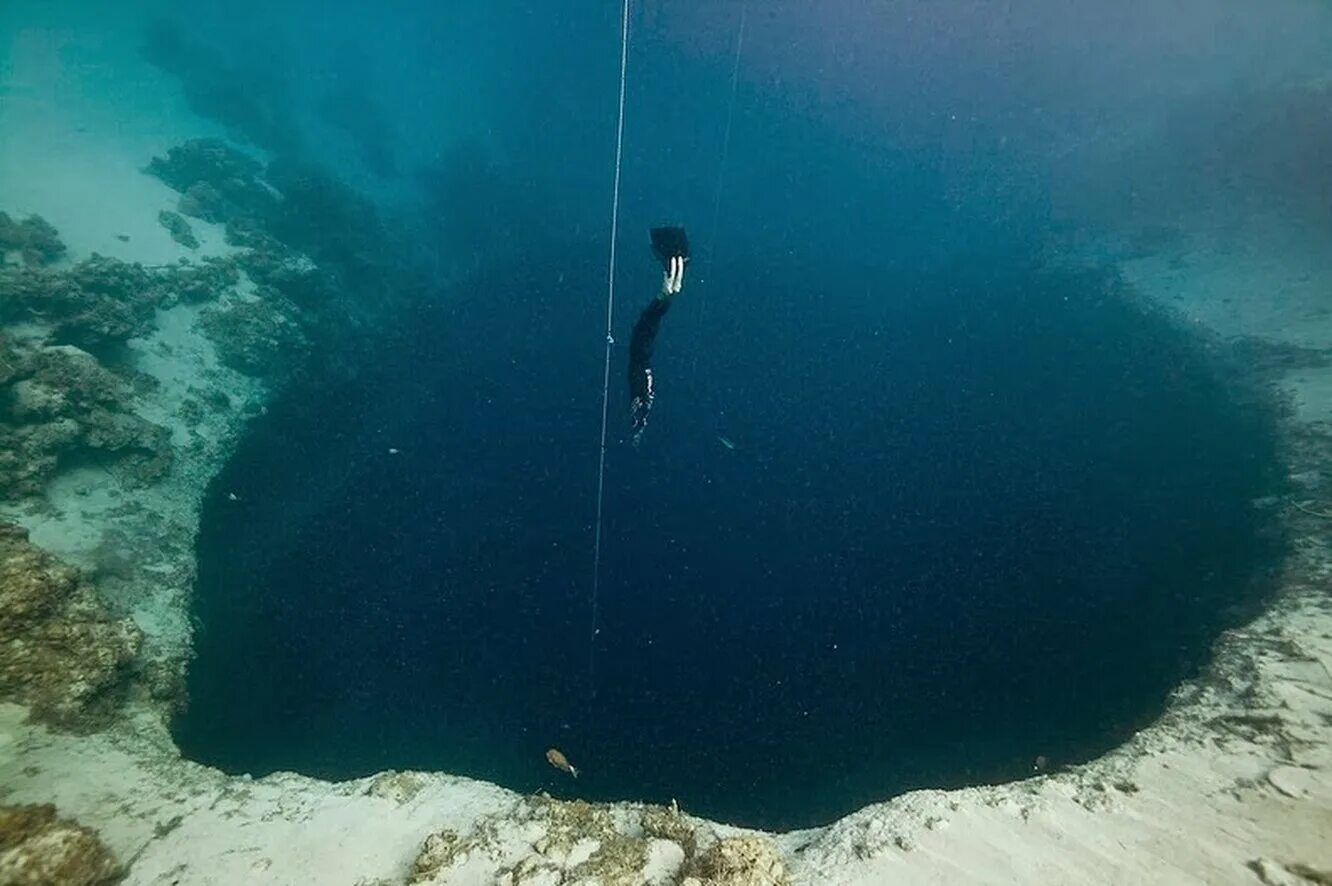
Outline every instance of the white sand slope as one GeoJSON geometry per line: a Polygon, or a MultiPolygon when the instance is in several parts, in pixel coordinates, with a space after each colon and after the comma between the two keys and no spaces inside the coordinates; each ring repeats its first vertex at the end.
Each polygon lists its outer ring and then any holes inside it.
{"type": "MultiPolygon", "coordinates": [[[[773,838],[794,881],[813,884],[942,883],[1311,883],[1332,881],[1332,607],[1327,596],[1332,522],[1292,508],[1289,519],[1296,541],[1277,601],[1261,619],[1224,637],[1208,675],[1178,690],[1162,720],[1104,758],[1077,770],[992,788],[918,792],[867,808],[827,827],[773,838]]],[[[103,734],[61,735],[26,723],[23,708],[0,708],[0,803],[56,803],[61,813],[93,827],[131,868],[127,882],[139,884],[396,883],[406,879],[427,835],[447,829],[491,847],[421,876],[429,882],[494,882],[503,867],[511,882],[576,882],[570,871],[606,837],[562,854],[551,847],[551,826],[526,813],[522,798],[495,786],[444,775],[388,775],[338,785],[287,774],[249,781],[181,760],[157,711],[146,705],[103,734]]],[[[8,55],[0,98],[0,210],[41,213],[58,228],[76,260],[95,251],[145,263],[171,262],[185,253],[157,224],[157,212],[174,204],[175,194],[139,171],[149,158],[187,137],[215,134],[215,128],[187,113],[173,84],[136,58],[112,22],[60,21],[60,10],[13,1],[0,10],[0,56],[8,55]]],[[[186,396],[227,390],[236,408],[214,412],[192,431],[177,429],[178,460],[167,480],[145,492],[123,493],[104,472],[70,472],[55,481],[42,508],[9,513],[31,528],[34,541],[79,564],[112,534],[158,578],[119,592],[157,654],[182,653],[189,641],[187,602],[194,573],[192,546],[203,488],[265,397],[261,387],[221,367],[186,306],[162,313],[155,335],[134,344],[138,367],[163,383],[135,405],[146,418],[171,425],[186,396]]],[[[1142,291],[1211,333],[1319,348],[1332,348],[1332,250],[1272,225],[1237,251],[1200,237],[1182,241],[1177,253],[1127,263],[1125,273],[1142,291]]],[[[1332,416],[1332,370],[1292,370],[1285,383],[1299,408],[1294,421],[1312,429],[1332,416]]],[[[669,882],[680,857],[659,841],[653,851],[654,876],[669,882]]],[[[220,233],[199,225],[205,252],[222,249],[220,233]]],[[[615,814],[633,834],[634,809],[622,806],[615,814]]],[[[1314,480],[1309,499],[1331,498],[1314,480]]]]}

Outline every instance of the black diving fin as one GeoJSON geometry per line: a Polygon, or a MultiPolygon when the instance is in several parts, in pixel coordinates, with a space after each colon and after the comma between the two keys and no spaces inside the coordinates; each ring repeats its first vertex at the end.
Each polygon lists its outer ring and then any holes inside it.
{"type": "Polygon", "coordinates": [[[689,258],[689,242],[684,228],[676,226],[665,226],[650,229],[651,246],[654,253],[663,266],[663,270],[669,271],[669,260],[675,257],[689,258]]]}

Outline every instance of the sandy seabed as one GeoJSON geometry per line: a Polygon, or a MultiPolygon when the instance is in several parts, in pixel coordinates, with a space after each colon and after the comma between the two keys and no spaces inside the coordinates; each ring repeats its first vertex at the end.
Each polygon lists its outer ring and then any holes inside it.
{"type": "MultiPolygon", "coordinates": [[[[1332,605],[1327,594],[1332,548],[1325,503],[1332,494],[1332,367],[1329,359],[1272,360],[1272,383],[1291,406],[1285,426],[1294,493],[1278,503],[1294,543],[1268,611],[1221,638],[1206,674],[1177,689],[1160,721],[1093,763],[1003,786],[912,793],[864,809],[826,827],[774,836],[695,819],[687,811],[633,804],[599,805],[522,796],[490,784],[437,773],[391,773],[335,784],[291,774],[237,778],[182,759],[169,734],[162,705],[136,698],[107,727],[77,735],[32,723],[23,705],[0,704],[0,803],[54,804],[59,816],[95,832],[131,883],[678,883],[1332,883],[1332,605]]],[[[150,265],[230,253],[219,227],[194,223],[202,247],[186,251],[158,223],[159,211],[176,207],[177,194],[141,168],[187,138],[218,134],[214,125],[190,115],[172,82],[101,31],[6,28],[0,16],[0,34],[10,58],[0,116],[0,208],[14,216],[38,213],[57,227],[73,261],[98,253],[150,265]],[[125,94],[100,92],[112,69],[125,94]],[[119,105],[135,95],[131,127],[119,105]]],[[[162,661],[188,658],[194,539],[204,488],[268,394],[262,383],[223,366],[192,305],[160,310],[152,333],[130,341],[136,369],[159,382],[134,393],[130,407],[143,418],[171,428],[178,452],[167,475],[146,488],[126,490],[107,471],[67,469],[50,481],[40,502],[4,506],[3,515],[28,529],[32,542],[76,567],[88,568],[111,534],[151,580],[120,584],[113,599],[143,633],[143,653],[162,661]],[[188,433],[172,424],[184,401],[221,390],[237,408],[204,413],[188,433]]],[[[1243,252],[1229,251],[1200,229],[1161,254],[1121,263],[1126,280],[1208,338],[1256,340],[1269,352],[1332,353],[1332,249],[1270,220],[1256,220],[1243,252]]],[[[22,853],[69,851],[70,838],[11,846],[0,827],[0,882],[25,882],[22,853]]],[[[243,279],[232,297],[247,298],[243,279]]]]}

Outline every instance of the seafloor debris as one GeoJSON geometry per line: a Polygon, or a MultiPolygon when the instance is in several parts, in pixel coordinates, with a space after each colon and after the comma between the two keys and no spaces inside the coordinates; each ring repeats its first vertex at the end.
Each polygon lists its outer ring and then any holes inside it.
{"type": "Polygon", "coordinates": [[[66,247],[59,239],[56,229],[39,216],[32,215],[20,222],[14,220],[4,212],[0,212],[0,260],[0,265],[6,263],[8,255],[12,253],[28,266],[40,266],[56,261],[64,254],[66,247]]]}
{"type": "Polygon", "coordinates": [[[65,886],[108,886],[121,880],[126,872],[92,829],[58,817],[54,805],[0,806],[0,883],[16,886],[45,886],[50,883],[65,886]]]}
{"type": "Polygon", "coordinates": [[[72,570],[30,543],[25,529],[0,521],[0,698],[30,705],[32,717],[59,727],[77,730],[97,727],[112,714],[140,645],[141,633],[130,619],[114,619],[91,587],[72,570]]]}

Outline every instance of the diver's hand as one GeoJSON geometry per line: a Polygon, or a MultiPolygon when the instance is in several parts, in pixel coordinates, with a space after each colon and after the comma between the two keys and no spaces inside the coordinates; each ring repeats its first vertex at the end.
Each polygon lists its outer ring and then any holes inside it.
{"type": "Polygon", "coordinates": [[[677,294],[682,290],[686,257],[676,256],[671,258],[664,276],[662,288],[662,296],[669,297],[677,294]]]}

